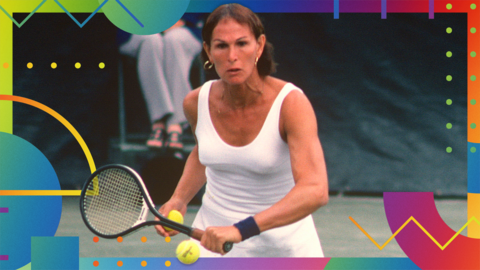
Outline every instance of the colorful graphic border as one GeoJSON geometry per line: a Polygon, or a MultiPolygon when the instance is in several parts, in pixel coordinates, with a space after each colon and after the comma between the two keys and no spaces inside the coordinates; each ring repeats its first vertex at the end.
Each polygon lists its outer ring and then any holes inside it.
{"type": "MultiPolygon", "coordinates": [[[[475,55],[480,51],[480,34],[475,32],[480,28],[480,4],[478,0],[464,1],[413,0],[409,1],[393,0],[298,0],[276,0],[274,1],[236,1],[258,12],[281,12],[332,13],[335,19],[341,19],[341,13],[378,13],[381,19],[388,18],[388,13],[426,13],[431,20],[435,13],[468,13],[468,55],[475,55]]],[[[20,24],[13,22],[10,17],[0,13],[0,95],[13,95],[13,83],[12,26],[20,27],[30,18],[28,17],[20,24]]],[[[468,219],[480,216],[479,197],[480,193],[479,174],[471,175],[470,171],[478,171],[478,163],[470,161],[478,159],[474,152],[469,149],[475,147],[480,143],[480,129],[468,128],[469,155],[468,200],[468,219]]],[[[324,269],[352,269],[348,266],[358,269],[379,269],[380,261],[385,262],[389,269],[419,269],[409,260],[367,258],[356,259],[354,264],[350,258],[337,258],[331,260],[324,269]]],[[[52,0],[41,1],[37,0],[0,0],[0,5],[3,11],[11,15],[16,12],[34,15],[33,11],[45,13],[60,13],[65,11],[52,0]],[[41,2],[41,6],[36,10],[41,2]]],[[[468,124],[474,123],[480,119],[480,111],[475,101],[479,99],[479,83],[476,79],[479,73],[480,67],[479,57],[470,56],[468,60],[468,124]]],[[[12,133],[12,101],[0,101],[0,132],[12,133]]],[[[85,13],[91,13],[97,9],[100,4],[98,0],[67,1],[63,0],[62,3],[68,3],[68,11],[72,13],[80,12],[85,13]]],[[[209,12],[219,5],[230,1],[200,0],[192,0],[186,12],[209,12]]],[[[468,237],[480,238],[480,229],[473,226],[468,229],[468,237]]],[[[323,269],[322,263],[311,262],[312,266],[304,269],[323,269]]],[[[208,269],[226,269],[216,267],[213,260],[208,269]]],[[[83,270],[85,259],[81,259],[80,264],[83,270]]],[[[195,263],[189,269],[205,269],[197,268],[195,263]]],[[[179,269],[172,264],[168,269],[179,269]]],[[[283,259],[287,261],[297,261],[300,259],[283,259]]],[[[225,263],[231,259],[217,260],[225,263]]],[[[256,259],[245,259],[245,261],[252,261],[256,259]]],[[[94,269],[102,269],[101,266],[94,269]]]]}

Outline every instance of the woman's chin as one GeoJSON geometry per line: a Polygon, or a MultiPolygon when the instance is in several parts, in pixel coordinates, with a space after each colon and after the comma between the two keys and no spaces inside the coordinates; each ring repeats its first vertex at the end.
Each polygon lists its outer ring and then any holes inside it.
{"type": "Polygon", "coordinates": [[[221,79],[226,83],[230,85],[240,85],[245,83],[246,81],[246,79],[245,78],[241,78],[237,76],[232,77],[228,76],[229,77],[225,77],[221,79]]]}

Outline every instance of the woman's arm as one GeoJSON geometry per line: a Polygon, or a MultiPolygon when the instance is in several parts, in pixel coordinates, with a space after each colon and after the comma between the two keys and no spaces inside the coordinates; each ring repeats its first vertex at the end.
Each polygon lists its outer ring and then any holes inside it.
{"type": "Polygon", "coordinates": [[[261,232],[274,228],[290,224],[299,220],[312,213],[320,207],[328,204],[328,184],[326,167],[323,152],[317,132],[317,123],[314,111],[306,96],[298,91],[292,91],[285,99],[282,107],[280,121],[280,131],[283,139],[287,142],[289,147],[292,170],[295,182],[295,185],[289,193],[281,200],[269,208],[255,215],[254,218],[261,232]]]}
{"type": "MultiPolygon", "coordinates": [[[[198,147],[196,144],[195,146],[187,159],[183,173],[172,196],[159,210],[159,212],[166,217],[171,210],[179,210],[184,216],[187,209],[187,205],[205,183],[206,182],[205,167],[200,163],[198,153],[198,147]]],[[[195,131],[197,120],[198,89],[189,93],[185,99],[184,104],[184,110],[194,134],[195,131]]],[[[157,233],[163,236],[173,236],[179,232],[174,231],[166,232],[162,226],[155,226],[157,233]]]]}
{"type": "MultiPolygon", "coordinates": [[[[322,148],[318,137],[316,118],[312,107],[305,95],[298,91],[292,91],[285,99],[282,106],[280,121],[280,132],[284,140],[288,143],[292,169],[295,185],[287,195],[269,208],[255,215],[254,219],[261,232],[293,223],[312,213],[320,207],[328,203],[328,184],[326,168],[322,148]]],[[[241,241],[242,237],[238,229],[234,226],[227,226],[223,227],[208,227],[201,242],[204,247],[218,253],[223,253],[221,248],[224,242],[228,241],[236,243],[241,241]]]]}

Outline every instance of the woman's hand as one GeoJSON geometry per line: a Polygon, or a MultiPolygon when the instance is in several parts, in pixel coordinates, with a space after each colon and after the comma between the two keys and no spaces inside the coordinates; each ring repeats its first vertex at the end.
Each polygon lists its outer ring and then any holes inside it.
{"type": "Polygon", "coordinates": [[[242,241],[242,237],[239,231],[235,226],[231,226],[215,227],[211,227],[207,227],[204,234],[201,239],[201,245],[207,249],[213,252],[219,253],[223,255],[226,254],[223,249],[224,242],[229,242],[238,243],[242,241]]]}
{"type": "MultiPolygon", "coordinates": [[[[167,217],[170,211],[175,210],[179,211],[184,217],[187,209],[187,205],[184,203],[180,201],[173,199],[171,199],[168,201],[159,208],[159,213],[163,216],[167,217]]],[[[158,234],[164,237],[171,236],[178,234],[178,232],[174,230],[170,231],[166,231],[163,226],[159,225],[155,225],[155,228],[158,234]]],[[[159,220],[156,216],[154,220],[159,220]]]]}

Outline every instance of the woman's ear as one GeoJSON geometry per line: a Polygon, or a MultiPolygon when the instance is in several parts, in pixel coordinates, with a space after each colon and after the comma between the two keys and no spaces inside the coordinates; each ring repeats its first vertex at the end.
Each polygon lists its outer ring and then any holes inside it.
{"type": "Polygon", "coordinates": [[[261,57],[262,54],[266,43],[266,37],[263,33],[262,36],[261,34],[257,40],[258,47],[257,52],[257,56],[260,57],[261,57]]]}
{"type": "Polygon", "coordinates": [[[211,61],[210,46],[205,42],[203,42],[203,48],[205,51],[208,57],[208,61],[213,62],[211,61]]]}

